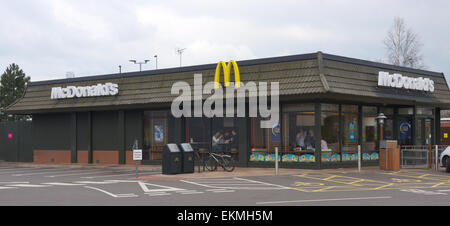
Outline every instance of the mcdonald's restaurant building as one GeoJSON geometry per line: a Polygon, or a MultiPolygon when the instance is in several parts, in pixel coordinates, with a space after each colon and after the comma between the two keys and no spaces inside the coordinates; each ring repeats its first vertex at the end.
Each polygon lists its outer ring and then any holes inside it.
{"type": "MultiPolygon", "coordinates": [[[[382,133],[385,140],[397,140],[400,145],[415,145],[440,144],[440,110],[450,109],[450,92],[443,73],[401,67],[317,52],[306,54],[241,61],[237,62],[241,83],[279,82],[279,123],[270,128],[260,128],[260,122],[266,118],[245,116],[223,117],[174,117],[171,110],[172,102],[178,95],[172,94],[171,89],[176,82],[194,83],[194,74],[202,74],[202,84],[214,81],[217,63],[204,65],[126,73],[32,82],[28,84],[24,96],[5,110],[10,114],[32,114],[32,134],[33,162],[43,163],[136,164],[132,159],[132,148],[136,139],[143,152],[142,164],[161,164],[163,147],[169,143],[191,143],[198,152],[206,152],[213,149],[213,137],[222,141],[235,141],[229,149],[240,167],[272,167],[274,163],[274,149],[278,146],[282,167],[318,169],[322,168],[355,167],[357,163],[357,147],[361,146],[363,167],[379,165],[378,146],[381,133],[376,117],[380,112],[387,116],[382,133]]],[[[236,70],[231,70],[231,82],[235,77],[236,70]]],[[[208,95],[202,94],[203,101],[207,100],[208,95]]],[[[223,84],[223,72],[219,80],[223,84]]]]}

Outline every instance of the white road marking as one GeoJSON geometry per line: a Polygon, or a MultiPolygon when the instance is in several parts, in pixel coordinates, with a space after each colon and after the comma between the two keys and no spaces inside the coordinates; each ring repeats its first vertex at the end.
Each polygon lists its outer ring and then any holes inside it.
{"type": "Polygon", "coordinates": [[[134,197],[138,197],[138,196],[132,193],[126,194],[114,194],[98,188],[87,186],[84,187],[87,188],[99,191],[111,196],[115,198],[125,198],[134,197]]]}
{"type": "Polygon", "coordinates": [[[207,180],[203,179],[199,181],[200,180],[179,180],[183,182],[205,187],[217,189],[243,190],[278,190],[291,189],[291,188],[275,184],[271,184],[269,183],[252,180],[241,178],[236,177],[231,180],[232,179],[228,179],[229,183],[219,183],[221,184],[216,183],[218,179],[214,180],[207,180]],[[245,185],[247,186],[242,186],[245,185]]]}
{"type": "Polygon", "coordinates": [[[47,177],[53,178],[57,177],[68,176],[81,175],[96,174],[102,172],[106,172],[104,171],[92,171],[90,172],[82,173],[66,174],[61,174],[49,176],[44,176],[47,177]]]}
{"type": "Polygon", "coordinates": [[[21,170],[12,170],[7,172],[1,171],[0,172],[1,175],[15,173],[26,173],[31,171],[29,170],[33,170],[33,172],[42,172],[47,171],[51,170],[49,171],[53,171],[55,170],[54,168],[50,169],[41,169],[31,168],[29,169],[24,171],[23,169],[21,170]]]}
{"type": "Polygon", "coordinates": [[[222,190],[212,191],[214,193],[222,193],[235,192],[235,190],[224,190],[226,189],[222,190]]]}
{"type": "Polygon", "coordinates": [[[275,184],[267,183],[268,182],[263,182],[247,179],[235,177],[235,179],[242,180],[250,182],[258,183],[270,186],[278,187],[280,189],[292,189],[289,187],[283,186],[275,184]]]}
{"type": "MultiPolygon", "coordinates": [[[[7,171],[13,171],[18,170],[20,171],[27,170],[40,169],[38,168],[25,167],[23,168],[12,168],[0,169],[0,172],[7,171]]],[[[44,168],[47,169],[49,168],[44,168]]]]}
{"type": "Polygon", "coordinates": [[[0,190],[9,189],[14,189],[17,187],[1,187],[0,185],[0,190]]]}
{"type": "Polygon", "coordinates": [[[101,185],[108,184],[114,184],[119,182],[113,181],[105,181],[101,182],[91,181],[77,181],[73,183],[88,184],[103,184],[101,185]]]}
{"type": "Polygon", "coordinates": [[[405,189],[400,191],[415,193],[417,194],[430,195],[447,195],[447,193],[437,192],[432,191],[428,191],[417,189],[405,189]]]}
{"type": "Polygon", "coordinates": [[[12,184],[10,185],[6,185],[9,186],[18,187],[33,188],[39,188],[46,187],[50,187],[50,185],[42,185],[26,184],[12,184]]]}
{"type": "Polygon", "coordinates": [[[145,193],[146,195],[151,196],[163,196],[172,195],[169,193],[161,192],[158,192],[154,193],[145,193]]]}
{"type": "Polygon", "coordinates": [[[100,178],[109,177],[121,176],[130,175],[136,175],[136,173],[131,173],[127,174],[119,174],[111,175],[99,176],[85,177],[81,177],[79,178],[90,179],[100,178]]]}
{"type": "Polygon", "coordinates": [[[26,184],[30,182],[28,182],[0,182],[0,184],[26,184]]]}
{"type": "Polygon", "coordinates": [[[204,192],[193,190],[187,190],[183,191],[176,191],[176,193],[183,194],[200,194],[204,193],[204,192]]]}
{"type": "Polygon", "coordinates": [[[297,203],[316,202],[321,202],[340,201],[359,200],[363,200],[382,199],[390,199],[393,197],[389,196],[382,196],[380,197],[368,197],[350,198],[332,199],[326,199],[308,200],[298,200],[280,201],[261,202],[257,202],[255,203],[261,205],[268,204],[274,204],[293,203],[297,203]]]}
{"type": "Polygon", "coordinates": [[[178,191],[187,190],[185,189],[177,188],[173,187],[158,185],[154,184],[146,183],[139,181],[137,181],[139,185],[145,193],[154,192],[163,192],[174,191],[178,191]],[[148,186],[158,187],[161,189],[149,189],[148,186]]]}
{"type": "Polygon", "coordinates": [[[14,174],[11,176],[22,176],[37,175],[41,174],[58,173],[62,173],[66,171],[75,172],[81,172],[85,170],[72,170],[74,171],[68,170],[55,170],[55,169],[49,172],[47,171],[45,172],[29,173],[18,174],[14,174]]]}
{"type": "Polygon", "coordinates": [[[55,182],[52,182],[48,183],[41,183],[45,185],[61,186],[82,186],[86,184],[79,184],[69,183],[55,182]]]}

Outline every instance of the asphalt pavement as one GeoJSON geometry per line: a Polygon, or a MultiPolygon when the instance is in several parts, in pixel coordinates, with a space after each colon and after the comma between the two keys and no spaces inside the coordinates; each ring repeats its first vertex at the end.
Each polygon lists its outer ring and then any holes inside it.
{"type": "Polygon", "coordinates": [[[450,206],[450,174],[445,173],[443,169],[437,172],[429,169],[411,169],[396,171],[382,171],[376,168],[365,168],[360,172],[354,169],[312,170],[290,169],[280,169],[280,175],[275,176],[273,169],[236,168],[235,172],[229,173],[222,171],[172,175],[162,175],[160,166],[140,166],[137,179],[134,166],[99,166],[12,164],[0,163],[0,206],[168,206],[333,206],[450,206]]]}

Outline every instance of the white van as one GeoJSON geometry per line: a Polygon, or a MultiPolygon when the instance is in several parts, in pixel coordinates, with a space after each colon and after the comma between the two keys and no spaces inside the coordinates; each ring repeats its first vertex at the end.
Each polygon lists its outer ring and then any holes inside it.
{"type": "Polygon", "coordinates": [[[440,164],[442,167],[446,167],[446,170],[449,174],[450,172],[450,166],[447,166],[448,160],[450,157],[450,146],[448,147],[441,153],[440,158],[440,164]]]}

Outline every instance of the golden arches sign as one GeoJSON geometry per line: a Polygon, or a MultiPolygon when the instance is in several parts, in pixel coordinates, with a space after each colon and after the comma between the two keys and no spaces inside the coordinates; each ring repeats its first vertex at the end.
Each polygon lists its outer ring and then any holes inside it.
{"type": "Polygon", "coordinates": [[[224,83],[225,87],[228,87],[230,82],[231,72],[231,67],[233,67],[234,71],[235,85],[236,89],[240,87],[240,76],[238,67],[237,63],[233,60],[230,60],[227,65],[225,62],[221,61],[218,64],[216,68],[215,75],[215,89],[219,88],[221,67],[224,71],[224,83]]]}

